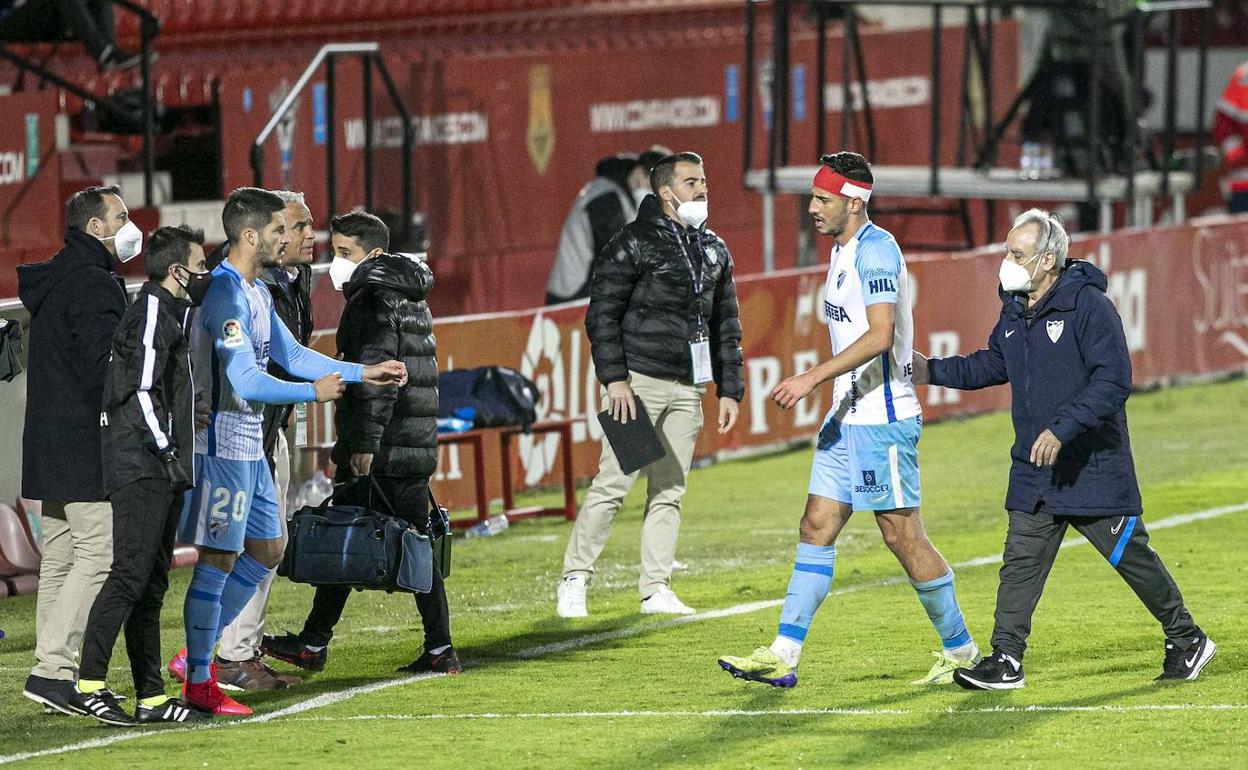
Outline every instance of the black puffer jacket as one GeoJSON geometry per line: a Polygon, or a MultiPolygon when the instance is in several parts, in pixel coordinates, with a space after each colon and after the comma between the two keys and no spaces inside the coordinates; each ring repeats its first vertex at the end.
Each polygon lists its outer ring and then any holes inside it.
{"type": "Polygon", "coordinates": [[[114,259],[99,240],[81,230],[67,232],[65,247],[48,262],[17,267],[19,297],[30,313],[27,397],[23,444],[22,497],[70,502],[104,501],[100,417],[106,372],[114,334],[128,304],[123,282],[113,271],[114,259]]]}
{"type": "Polygon", "coordinates": [[[642,203],[637,219],[625,227],[595,260],[586,325],[597,376],[604,385],[627,379],[629,371],[667,379],[690,380],[692,375],[689,342],[697,332],[700,313],[710,341],[713,374],[719,396],[742,400],[744,393],[740,326],[731,257],[724,242],[711,231],[681,227],[663,213],[659,199],[651,194],[642,203]],[[701,295],[695,298],[690,264],[703,275],[701,295]]]}
{"type": "MultiPolygon", "coordinates": [[[[426,301],[434,279],[428,267],[405,257],[383,254],[361,263],[344,289],[346,301],[337,332],[337,347],[341,359],[368,365],[391,359],[401,360],[407,367],[408,381],[404,387],[351,384],[338,404],[335,415],[337,438],[331,457],[340,468],[348,466],[352,454],[374,454],[373,473],[380,476],[430,478],[436,470],[437,450],[438,375],[432,317],[426,301]]],[[[412,501],[392,501],[396,507],[407,507],[412,501]]]]}

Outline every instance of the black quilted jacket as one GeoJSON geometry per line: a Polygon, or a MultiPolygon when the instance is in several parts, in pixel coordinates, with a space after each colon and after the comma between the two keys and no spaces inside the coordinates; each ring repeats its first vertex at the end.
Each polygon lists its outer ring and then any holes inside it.
{"type": "Polygon", "coordinates": [[[696,335],[699,311],[711,344],[713,374],[719,396],[742,400],[744,393],[740,324],[733,275],[733,262],[724,241],[710,230],[681,227],[663,213],[659,199],[651,194],[642,202],[637,219],[622,230],[595,259],[586,327],[597,375],[603,385],[627,379],[629,371],[667,379],[691,380],[690,340],[696,335]],[[703,275],[701,294],[696,297],[689,263],[703,275]]]}
{"type": "Polygon", "coordinates": [[[432,316],[426,301],[434,279],[429,267],[405,257],[384,254],[361,263],[344,289],[346,300],[336,337],[340,359],[368,365],[391,359],[401,360],[407,367],[408,381],[404,387],[351,384],[337,406],[334,420],[338,437],[331,456],[336,465],[346,466],[352,454],[373,453],[373,474],[382,476],[430,478],[436,470],[437,445],[438,379],[432,316]]]}

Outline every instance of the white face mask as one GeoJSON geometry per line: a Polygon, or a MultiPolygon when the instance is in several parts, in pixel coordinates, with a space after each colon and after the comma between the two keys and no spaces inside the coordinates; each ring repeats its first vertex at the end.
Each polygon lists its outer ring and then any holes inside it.
{"type": "Polygon", "coordinates": [[[345,285],[351,278],[359,263],[356,263],[344,257],[336,256],[331,262],[328,272],[335,289],[342,291],[345,285]]]}
{"type": "Polygon", "coordinates": [[[115,235],[100,239],[101,241],[114,240],[117,258],[123,263],[128,262],[141,252],[143,234],[140,228],[132,222],[128,220],[115,235]]]}
{"type": "Polygon", "coordinates": [[[1038,262],[1040,255],[1038,254],[1024,264],[1019,264],[1007,258],[1003,258],[999,273],[999,277],[1002,288],[1007,292],[1022,293],[1029,292],[1034,285],[1035,275],[1040,266],[1038,262]],[[1025,266],[1033,261],[1037,261],[1037,267],[1029,273],[1025,266]]]}
{"type": "Polygon", "coordinates": [[[649,188],[643,188],[633,188],[632,193],[635,207],[639,208],[644,200],[650,192],[649,188]]]}
{"type": "Polygon", "coordinates": [[[673,189],[672,191],[674,200],[678,202],[675,213],[690,227],[699,228],[706,222],[709,212],[708,202],[704,200],[693,200],[685,202],[680,202],[673,189]]]}

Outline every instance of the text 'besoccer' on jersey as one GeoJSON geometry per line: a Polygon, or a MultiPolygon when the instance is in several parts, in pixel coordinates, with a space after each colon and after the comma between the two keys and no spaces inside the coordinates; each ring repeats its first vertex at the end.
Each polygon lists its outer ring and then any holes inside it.
{"type": "Polygon", "coordinates": [[[823,297],[833,355],[840,354],[869,330],[866,306],[878,303],[894,304],[894,339],[889,349],[856,369],[835,379],[833,404],[828,416],[847,424],[885,424],[921,415],[921,407],[912,382],[913,323],[908,275],[902,254],[893,235],[867,221],[845,246],[835,245],[823,297]]]}

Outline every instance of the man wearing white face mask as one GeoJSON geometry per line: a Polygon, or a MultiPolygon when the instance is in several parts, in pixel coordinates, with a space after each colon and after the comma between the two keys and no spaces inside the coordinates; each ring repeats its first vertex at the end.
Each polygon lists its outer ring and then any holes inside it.
{"type": "Polygon", "coordinates": [[[114,257],[126,261],[139,253],[141,233],[131,220],[116,186],[87,188],[71,196],[66,206],[66,246],[48,262],[17,267],[19,296],[31,315],[26,412],[23,441],[22,496],[42,501],[42,549],[36,623],[36,665],[23,690],[26,697],[63,713],[83,713],[73,700],[78,651],[92,603],[109,572],[112,556],[112,510],[104,495],[100,417],[105,378],[114,333],[127,306],[124,284],[114,271],[114,257]]]}
{"type": "Polygon", "coordinates": [[[637,219],[625,227],[595,259],[586,323],[597,378],[607,389],[602,405],[621,423],[636,418],[636,398],[641,400],[667,451],[664,457],[634,474],[624,474],[609,442],[603,440],[599,471],[585,497],[565,553],[562,579],[557,590],[557,613],[564,617],[585,617],[587,586],[621,503],[640,473],[647,475],[648,495],[641,537],[640,611],[644,614],[689,614],[695,611],[679,600],[669,586],[680,522],[681,503],[697,437],[703,427],[702,398],[708,383],[715,382],[718,399],[717,429],[722,434],[733,429],[744,392],[740,326],[731,257],[723,240],[704,227],[708,216],[707,181],[701,157],[689,151],[665,157],[654,166],[649,179],[653,194],[643,199],[637,219]]]}
{"type": "Polygon", "coordinates": [[[1121,320],[1106,293],[1107,276],[1089,262],[1067,259],[1069,239],[1060,222],[1050,213],[1033,208],[1018,217],[1006,241],[1006,254],[1000,269],[1002,312],[985,349],[966,356],[928,360],[914,353],[914,381],[961,389],[975,389],[1010,383],[1015,437],[1005,506],[1008,520],[992,638],[993,653],[972,669],[955,671],[953,680],[966,689],[995,690],[1023,687],[1022,661],[1033,613],[1066,530],[1073,526],[1107,559],[1161,625],[1166,638],[1163,671],[1157,680],[1194,680],[1213,656],[1217,647],[1194,622],[1173,579],[1148,543],[1128,433],[1125,405],[1132,388],[1131,363],[1121,320]]]}

